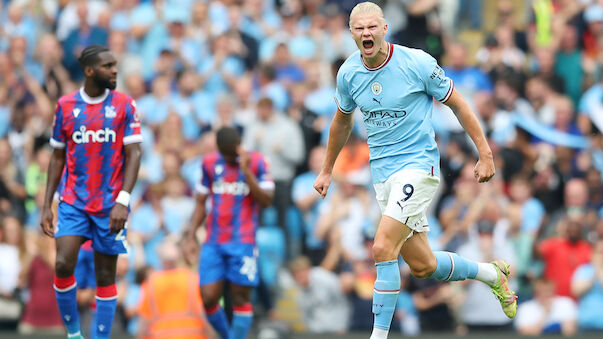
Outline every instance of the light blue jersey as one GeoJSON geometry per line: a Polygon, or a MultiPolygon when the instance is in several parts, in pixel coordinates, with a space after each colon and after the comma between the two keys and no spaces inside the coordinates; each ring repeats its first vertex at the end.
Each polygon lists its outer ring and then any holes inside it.
{"type": "Polygon", "coordinates": [[[357,106],[361,110],[368,134],[368,143],[370,151],[370,166],[374,183],[384,182],[393,174],[403,169],[422,169],[439,177],[439,154],[431,121],[433,98],[445,103],[453,92],[453,82],[445,74],[434,58],[420,50],[389,44],[388,55],[385,61],[379,67],[369,68],[364,64],[359,51],[351,55],[341,67],[337,75],[337,85],[335,100],[340,110],[345,113],[352,113],[357,106]]]}

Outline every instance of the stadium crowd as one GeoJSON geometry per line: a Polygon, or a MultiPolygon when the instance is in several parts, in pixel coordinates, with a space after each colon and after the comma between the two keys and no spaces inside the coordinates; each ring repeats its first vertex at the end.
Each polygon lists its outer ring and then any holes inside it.
{"type": "MultiPolygon", "coordinates": [[[[52,287],[54,242],[39,231],[39,216],[51,150],[48,145],[56,99],[79,88],[83,77],[76,58],[88,44],[107,44],[119,61],[118,89],[135,98],[144,136],[142,168],[132,198],[128,230],[129,254],[118,261],[120,320],[113,329],[136,334],[140,287],[149,272],[162,268],[160,245],[169,240],[178,241],[194,209],[194,187],[199,180],[203,155],[216,150],[215,129],[233,125],[242,132],[244,147],[263,153],[269,160],[276,187],[274,207],[264,210],[257,238],[261,284],[254,294],[258,331],[370,332],[372,290],[376,272],[371,256],[371,238],[380,215],[368,171],[368,153],[361,113],[357,111],[354,132],[335,165],[336,188],[322,201],[312,186],[322,163],[330,120],[335,112],[334,79],[340,64],[357,48],[349,35],[347,14],[358,1],[350,0],[12,0],[0,1],[0,323],[17,331],[63,330],[52,287]]],[[[520,304],[515,321],[506,318],[487,286],[476,282],[448,283],[413,278],[401,262],[404,293],[400,294],[394,327],[409,335],[437,331],[462,333],[502,329],[527,334],[603,331],[603,134],[603,1],[583,0],[482,1],[478,0],[381,0],[389,24],[388,41],[422,49],[435,56],[478,116],[494,153],[497,174],[489,184],[477,184],[472,173],[477,154],[450,109],[436,103],[432,118],[442,159],[441,185],[429,215],[431,248],[449,250],[476,261],[501,258],[510,263],[520,304]]]]}

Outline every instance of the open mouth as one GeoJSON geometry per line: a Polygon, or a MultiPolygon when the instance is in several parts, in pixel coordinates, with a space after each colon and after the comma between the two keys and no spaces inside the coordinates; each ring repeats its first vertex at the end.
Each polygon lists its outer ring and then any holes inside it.
{"type": "Polygon", "coordinates": [[[366,40],[362,42],[363,46],[365,49],[369,49],[373,47],[374,46],[374,42],[370,40],[366,40]]]}

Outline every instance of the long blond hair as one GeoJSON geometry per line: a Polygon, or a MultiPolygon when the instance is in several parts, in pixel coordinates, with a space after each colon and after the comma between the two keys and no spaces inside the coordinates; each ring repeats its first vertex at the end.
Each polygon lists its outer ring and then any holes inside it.
{"type": "Polygon", "coordinates": [[[362,14],[377,14],[385,25],[385,20],[383,12],[381,8],[376,4],[372,2],[367,1],[358,4],[354,7],[350,13],[349,20],[349,25],[351,29],[351,23],[352,19],[355,15],[362,14]]]}

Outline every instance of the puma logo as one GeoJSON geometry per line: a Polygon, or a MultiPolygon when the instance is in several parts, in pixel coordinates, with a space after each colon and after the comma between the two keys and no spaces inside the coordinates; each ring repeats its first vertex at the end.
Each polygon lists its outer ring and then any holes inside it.
{"type": "Polygon", "coordinates": [[[379,99],[378,101],[376,98],[373,98],[373,101],[377,102],[381,107],[381,103],[379,99]]]}

